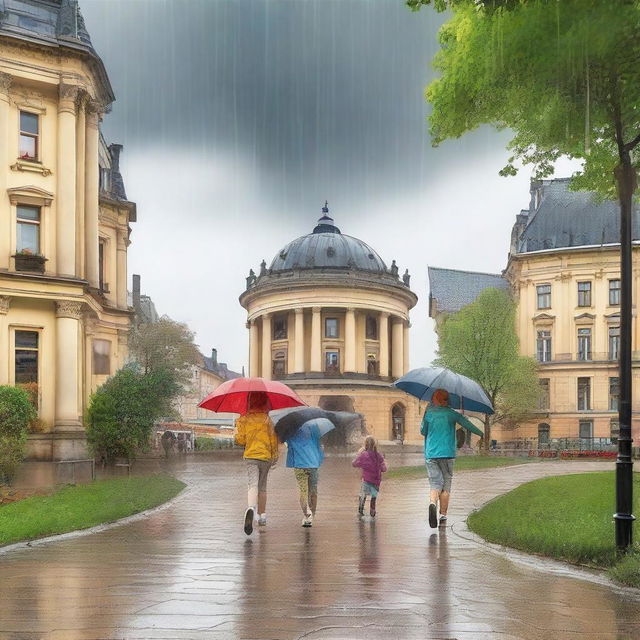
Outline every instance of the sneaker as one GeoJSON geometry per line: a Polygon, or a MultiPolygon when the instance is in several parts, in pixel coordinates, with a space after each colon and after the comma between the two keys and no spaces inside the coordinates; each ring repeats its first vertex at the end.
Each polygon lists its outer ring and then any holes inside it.
{"type": "Polygon", "coordinates": [[[244,522],[244,531],[246,535],[251,535],[253,531],[254,510],[252,507],[248,507],[245,513],[244,522]]]}
{"type": "Polygon", "coordinates": [[[370,516],[371,518],[375,518],[376,514],[376,510],[374,509],[370,509],[370,516]]]}
{"type": "Polygon", "coordinates": [[[359,500],[358,512],[360,516],[364,516],[364,510],[366,498],[364,497],[360,497],[359,500]]]}
{"type": "Polygon", "coordinates": [[[258,525],[262,527],[266,526],[267,525],[267,521],[266,514],[263,514],[259,516],[258,521],[258,525]]]}
{"type": "Polygon", "coordinates": [[[308,514],[303,518],[302,522],[302,526],[305,527],[310,527],[312,526],[313,516],[312,514],[308,514]]]}
{"type": "Polygon", "coordinates": [[[439,520],[439,524],[442,525],[446,525],[447,521],[447,515],[445,514],[441,514],[439,520]]]}
{"type": "Polygon", "coordinates": [[[428,510],[428,516],[429,524],[431,528],[437,528],[438,524],[437,515],[437,508],[434,503],[430,503],[428,510]]]}

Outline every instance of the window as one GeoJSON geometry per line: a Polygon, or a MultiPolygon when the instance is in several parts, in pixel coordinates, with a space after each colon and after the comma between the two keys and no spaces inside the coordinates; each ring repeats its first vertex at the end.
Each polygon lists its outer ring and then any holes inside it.
{"type": "Polygon", "coordinates": [[[329,374],[336,374],[340,373],[339,360],[339,351],[326,351],[325,354],[325,372],[329,374]]]}
{"type": "Polygon", "coordinates": [[[106,246],[106,241],[102,239],[99,239],[99,246],[98,244],[99,254],[98,258],[99,262],[99,275],[98,273],[99,281],[99,287],[100,291],[108,291],[108,286],[105,280],[106,264],[105,266],[106,246]]]}
{"type": "Polygon", "coordinates": [[[551,307],[551,284],[545,284],[543,285],[537,285],[537,309],[547,309],[551,307]]]}
{"type": "Polygon", "coordinates": [[[379,365],[376,354],[370,353],[367,357],[367,375],[374,376],[379,374],[379,365]]]}
{"type": "Polygon", "coordinates": [[[99,172],[99,186],[100,190],[107,191],[111,191],[111,176],[109,168],[100,167],[99,172]]]}
{"type": "Polygon", "coordinates": [[[15,384],[38,383],[38,354],[39,334],[35,331],[29,331],[15,330],[15,384]]]}
{"type": "Polygon", "coordinates": [[[550,435],[550,425],[546,423],[540,423],[538,426],[538,444],[548,444],[550,435]]]}
{"type": "Polygon", "coordinates": [[[619,386],[619,377],[609,377],[609,409],[613,411],[618,411],[619,386]]]}
{"type": "Polygon", "coordinates": [[[20,129],[19,152],[19,158],[27,160],[38,160],[39,120],[39,116],[28,112],[20,111],[20,129]]]}
{"type": "Polygon", "coordinates": [[[111,371],[110,364],[111,343],[109,340],[95,339],[93,342],[93,375],[110,375],[111,371]]]}
{"type": "Polygon", "coordinates": [[[325,338],[339,338],[339,326],[337,318],[325,318],[325,338]]]}
{"type": "Polygon", "coordinates": [[[377,319],[372,316],[366,316],[366,339],[374,340],[378,340],[378,326],[377,319]]]}
{"type": "Polygon", "coordinates": [[[610,327],[608,331],[608,340],[609,360],[619,360],[620,336],[620,326],[616,327],[610,327]]]}
{"type": "Polygon", "coordinates": [[[593,439],[593,420],[579,420],[579,439],[593,439]]]}
{"type": "Polygon", "coordinates": [[[591,307],[591,282],[578,282],[578,307],[591,307]]]}
{"type": "Polygon", "coordinates": [[[612,444],[616,444],[619,436],[620,427],[619,426],[619,420],[616,418],[612,418],[610,421],[610,439],[612,444]]]}
{"type": "Polygon", "coordinates": [[[286,351],[281,350],[274,353],[273,357],[272,366],[272,373],[275,378],[287,376],[287,355],[286,351]]]}
{"type": "Polygon", "coordinates": [[[548,410],[550,407],[550,379],[545,378],[543,379],[539,379],[540,392],[538,402],[538,408],[541,410],[548,410]]]}
{"type": "Polygon", "coordinates": [[[591,328],[582,328],[578,330],[578,360],[586,361],[587,360],[591,360],[591,328]]]}
{"type": "Polygon", "coordinates": [[[18,253],[22,252],[36,255],[40,255],[40,208],[35,206],[17,205],[16,212],[17,216],[16,241],[16,249],[18,253]]]}
{"type": "Polygon", "coordinates": [[[609,280],[609,305],[614,306],[620,306],[620,286],[621,282],[620,279],[609,280]]]}
{"type": "Polygon", "coordinates": [[[590,378],[586,377],[579,377],[577,384],[578,385],[577,392],[577,407],[578,411],[585,411],[590,410],[590,378]]]}
{"type": "Polygon", "coordinates": [[[275,316],[273,323],[272,334],[273,340],[280,340],[287,339],[288,331],[287,320],[287,316],[275,316]]]}
{"type": "Polygon", "coordinates": [[[551,361],[551,332],[548,330],[541,330],[537,332],[537,358],[539,362],[547,362],[551,361]]]}

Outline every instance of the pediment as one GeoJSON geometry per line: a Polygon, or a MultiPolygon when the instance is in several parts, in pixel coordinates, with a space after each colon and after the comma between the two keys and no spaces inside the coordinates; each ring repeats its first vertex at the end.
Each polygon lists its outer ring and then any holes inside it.
{"type": "Polygon", "coordinates": [[[11,204],[33,204],[49,206],[54,198],[54,194],[31,184],[26,186],[8,188],[7,191],[11,204]]]}
{"type": "Polygon", "coordinates": [[[533,317],[534,322],[541,322],[545,321],[548,322],[552,322],[555,320],[555,316],[545,313],[540,313],[533,317]]]}

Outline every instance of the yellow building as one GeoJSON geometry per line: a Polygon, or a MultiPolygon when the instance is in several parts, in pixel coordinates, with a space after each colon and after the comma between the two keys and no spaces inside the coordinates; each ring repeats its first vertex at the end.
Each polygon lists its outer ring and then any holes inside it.
{"type": "MultiPolygon", "coordinates": [[[[554,440],[567,448],[597,446],[614,442],[618,432],[618,359],[620,328],[619,308],[620,296],[619,206],[613,201],[599,202],[590,192],[570,191],[568,178],[532,182],[530,207],[518,215],[513,230],[507,268],[502,276],[466,272],[459,287],[472,293],[464,303],[472,302],[480,291],[488,286],[510,287],[518,301],[517,328],[521,353],[537,359],[541,398],[536,419],[513,430],[494,429],[493,437],[500,441],[526,438],[544,445],[554,440]]],[[[640,409],[640,327],[634,305],[633,330],[633,365],[634,413],[640,409]]],[[[449,303],[452,313],[465,305],[451,304],[451,295],[441,283],[430,291],[433,299],[431,314],[438,322],[438,312],[449,303]]],[[[640,300],[640,284],[636,276],[634,280],[633,299],[640,300]]],[[[634,415],[633,423],[634,440],[640,438],[640,424],[634,415]]],[[[640,255],[634,246],[634,272],[638,273],[640,255]]],[[[640,237],[640,228],[634,220],[634,244],[640,237]]]]}
{"type": "Polygon", "coordinates": [[[409,311],[416,305],[417,297],[410,289],[408,271],[401,280],[394,260],[389,268],[375,251],[359,239],[343,234],[329,215],[326,204],[323,213],[312,233],[293,240],[278,252],[268,268],[263,260],[257,277],[251,270],[240,302],[248,314],[250,375],[281,380],[296,390],[305,402],[330,410],[342,410],[360,413],[369,432],[382,441],[401,439],[408,442],[419,442],[419,408],[417,400],[389,385],[409,369],[409,311]]]}
{"type": "Polygon", "coordinates": [[[29,457],[40,459],[61,460],[86,456],[83,416],[90,393],[126,360],[130,312],[127,302],[127,251],[131,222],[136,220],[136,206],[127,200],[119,169],[120,145],[107,146],[99,133],[99,122],[115,98],[102,62],[93,49],[76,1],[12,0],[0,14],[0,255],[0,384],[37,384],[38,409],[42,424],[41,432],[29,435],[29,457]]]}

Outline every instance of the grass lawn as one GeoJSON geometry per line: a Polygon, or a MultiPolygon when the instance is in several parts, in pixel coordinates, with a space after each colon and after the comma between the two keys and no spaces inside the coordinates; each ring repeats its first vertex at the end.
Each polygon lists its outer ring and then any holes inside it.
{"type": "MultiPolygon", "coordinates": [[[[456,472],[467,470],[473,470],[516,465],[532,462],[539,462],[539,459],[485,456],[474,456],[461,456],[456,459],[454,470],[456,472]]],[[[391,468],[384,476],[384,478],[396,478],[411,479],[427,477],[425,464],[413,466],[404,466],[391,468]]]]}
{"type": "Polygon", "coordinates": [[[172,477],[165,475],[121,478],[93,482],[89,484],[66,487],[49,496],[37,496],[29,498],[0,507],[0,546],[24,540],[28,540],[90,527],[100,524],[114,521],[159,505],[177,495],[186,485],[172,477]]]}
{"type": "MultiPolygon", "coordinates": [[[[529,552],[542,554],[571,562],[609,569],[613,578],[626,585],[640,587],[640,544],[636,543],[634,553],[620,561],[616,554],[612,515],[615,510],[615,472],[598,472],[540,479],[523,485],[491,502],[469,516],[468,523],[470,529],[489,541],[529,552]]],[[[634,474],[634,514],[640,511],[640,474],[634,474]]]]}

